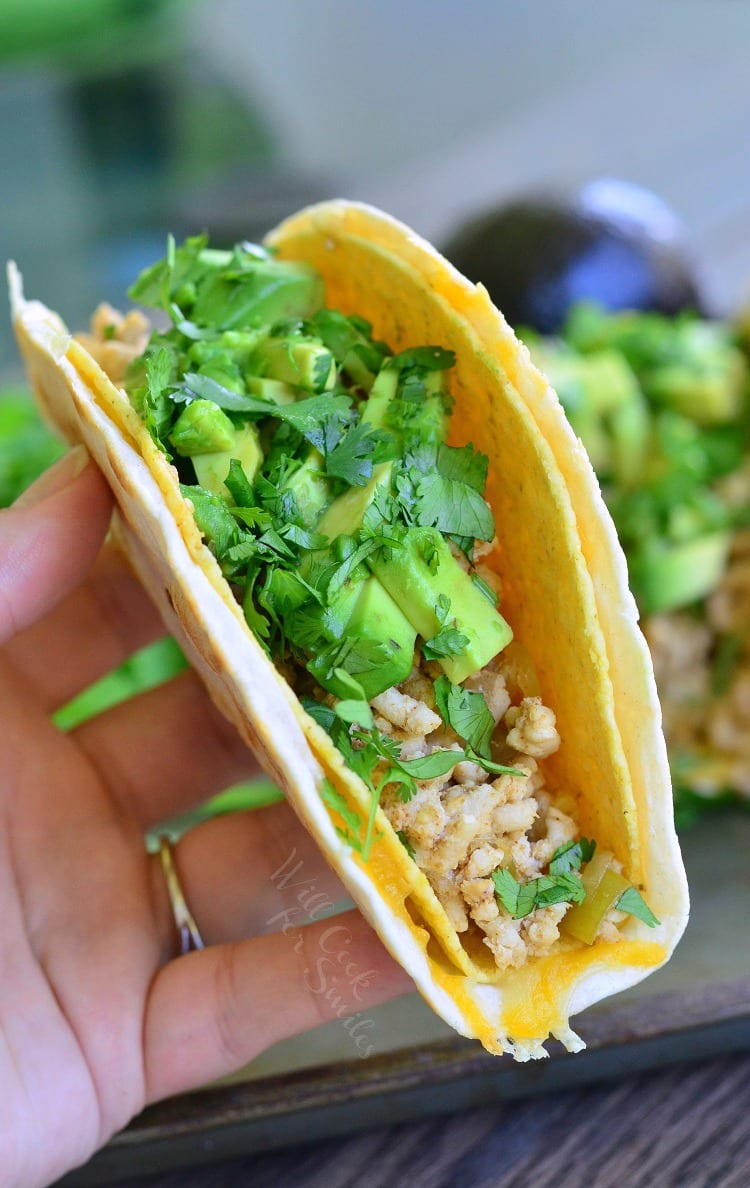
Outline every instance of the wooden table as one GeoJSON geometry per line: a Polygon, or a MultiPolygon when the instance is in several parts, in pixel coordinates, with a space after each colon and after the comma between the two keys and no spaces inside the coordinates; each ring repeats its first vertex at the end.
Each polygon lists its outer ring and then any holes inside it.
{"type": "MultiPolygon", "coordinates": [[[[374,1130],[345,1139],[335,1139],[212,1166],[168,1173],[138,1181],[139,1188],[273,1188],[282,1183],[307,1188],[347,1188],[351,1185],[388,1188],[401,1184],[416,1188],[446,1188],[455,1184],[475,1188],[715,1188],[747,1188],[750,1184],[750,1056],[745,1055],[573,1091],[569,1091],[431,1121],[374,1130]]],[[[133,1181],[121,1181],[117,1188],[131,1188],[133,1181]]]]}

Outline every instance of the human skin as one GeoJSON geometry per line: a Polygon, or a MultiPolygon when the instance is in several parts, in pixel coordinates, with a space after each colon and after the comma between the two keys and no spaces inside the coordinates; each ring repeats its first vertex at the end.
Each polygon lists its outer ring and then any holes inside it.
{"type": "Polygon", "coordinates": [[[258,770],[253,757],[213,706],[197,678],[189,672],[64,734],[48,720],[54,709],[164,631],[157,615],[122,559],[104,543],[112,507],[108,488],[82,447],[75,448],[0,516],[0,699],[3,728],[0,771],[0,1154],[4,1188],[31,1188],[48,1183],[84,1161],[147,1104],[228,1074],[277,1041],[334,1018],[363,1011],[412,987],[358,912],[346,912],[332,923],[317,918],[319,907],[344,893],[286,804],[208,821],[181,839],[175,857],[184,891],[207,948],[178,957],[177,935],[159,859],[146,853],[144,830],[258,770]]]}

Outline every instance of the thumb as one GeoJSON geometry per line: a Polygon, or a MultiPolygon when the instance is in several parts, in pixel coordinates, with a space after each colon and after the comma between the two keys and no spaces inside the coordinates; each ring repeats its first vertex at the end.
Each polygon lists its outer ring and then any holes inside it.
{"type": "Polygon", "coordinates": [[[66,597],[84,578],[99,551],[108,527],[111,511],[111,497],[103,477],[91,462],[84,446],[76,446],[38,479],[10,508],[0,511],[0,644],[42,617],[66,597]]]}

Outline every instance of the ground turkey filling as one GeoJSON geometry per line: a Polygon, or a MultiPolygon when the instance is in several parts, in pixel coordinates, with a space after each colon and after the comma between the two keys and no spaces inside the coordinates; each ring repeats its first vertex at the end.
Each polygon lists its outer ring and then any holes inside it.
{"type": "MultiPolygon", "coordinates": [[[[467,932],[472,920],[482,933],[499,969],[519,967],[530,957],[547,954],[559,939],[559,926],[570,905],[564,902],[535,910],[522,919],[514,919],[499,902],[491,875],[499,867],[510,867],[522,883],[542,875],[558,847],[578,839],[581,832],[572,816],[552,803],[539,762],[554,753],[561,744],[554,713],[536,697],[523,697],[516,706],[510,703],[502,652],[485,668],[466,680],[465,687],[482,693],[497,725],[493,737],[493,751],[502,754],[502,761],[527,773],[525,777],[506,774],[493,778],[474,762],[460,761],[452,771],[438,779],[417,782],[417,793],[404,803],[395,787],[386,788],[381,805],[395,830],[400,831],[413,849],[416,863],[424,871],[457,933],[467,932]]],[[[399,687],[392,688],[372,700],[376,728],[400,742],[402,759],[418,758],[437,749],[460,748],[460,742],[436,713],[433,680],[442,673],[438,664],[421,661],[399,687]]],[[[618,922],[625,917],[613,910],[603,920],[596,938],[607,941],[619,940],[618,922]]]]}

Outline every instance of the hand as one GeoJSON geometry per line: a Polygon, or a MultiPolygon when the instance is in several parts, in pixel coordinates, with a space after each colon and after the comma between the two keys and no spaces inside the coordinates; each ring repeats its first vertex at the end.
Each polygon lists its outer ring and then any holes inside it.
{"type": "Polygon", "coordinates": [[[0,771],[0,1156],[4,1187],[44,1185],[88,1157],[147,1104],[229,1073],[277,1040],[404,992],[411,984],[356,911],[310,923],[322,901],[341,898],[341,888],[286,805],[209,821],[183,837],[175,857],[187,901],[209,948],[177,958],[177,935],[159,859],[145,853],[144,830],[258,770],[253,759],[190,672],[99,716],[65,736],[50,723],[48,714],[163,631],[154,611],[121,559],[103,544],[111,509],[109,491],[81,446],[69,453],[0,518],[0,691],[3,731],[0,771]],[[298,882],[311,879],[320,898],[303,911],[298,882]]]}

